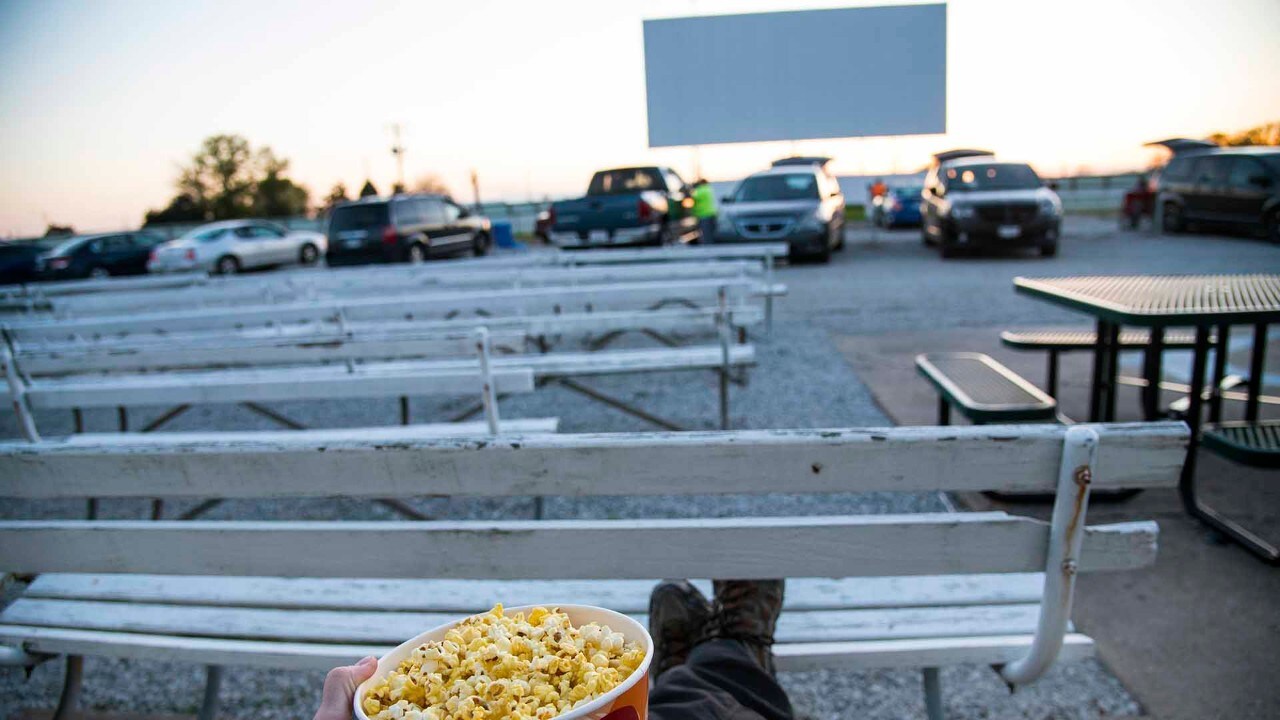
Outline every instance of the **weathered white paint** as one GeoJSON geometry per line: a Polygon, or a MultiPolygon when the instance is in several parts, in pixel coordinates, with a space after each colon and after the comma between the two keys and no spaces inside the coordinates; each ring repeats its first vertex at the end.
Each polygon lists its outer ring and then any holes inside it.
{"type": "MultiPolygon", "coordinates": [[[[287,669],[324,670],[353,662],[366,655],[383,656],[394,645],[346,645],[330,643],[295,643],[236,640],[0,625],[0,640],[23,643],[30,652],[54,654],[79,654],[143,659],[161,661],[287,669]]],[[[1031,635],[863,641],[859,642],[778,644],[773,647],[779,669],[786,671],[830,668],[867,669],[886,667],[931,667],[961,664],[1000,664],[1024,654],[1031,643],[1031,635]]],[[[1061,656],[1063,660],[1082,660],[1093,656],[1093,643],[1086,635],[1068,635],[1061,656]]]]}
{"type": "MultiPolygon", "coordinates": [[[[740,578],[885,576],[954,573],[1026,572],[1042,568],[1049,538],[1047,523],[998,513],[937,514],[680,520],[388,522],[110,521],[0,521],[0,565],[16,573],[64,572],[241,575],[324,578],[339,568],[350,577],[409,578],[581,579],[720,576],[740,578]]],[[[1081,571],[1143,567],[1154,560],[1157,531],[1155,523],[1127,523],[1087,529],[1081,571]]]]}
{"type": "MultiPolygon", "coordinates": [[[[369,644],[396,644],[429,628],[449,622],[459,614],[392,611],[345,611],[152,604],[18,598],[0,613],[0,624],[37,626],[172,635],[188,635],[234,639],[369,644]]],[[[828,611],[788,611],[781,614],[774,637],[780,642],[824,642],[935,637],[1029,634],[1036,628],[1037,603],[1014,605],[867,609],[828,611]]],[[[578,599],[556,594],[520,598],[521,603],[552,605],[578,599]]],[[[640,624],[648,625],[646,613],[631,613],[640,624]]],[[[472,607],[465,614],[483,612],[489,607],[472,607]]]]}
{"type": "MultiPolygon", "coordinates": [[[[34,379],[25,391],[32,408],[98,407],[280,401],[289,400],[441,394],[471,394],[478,386],[478,360],[470,359],[373,361],[354,365],[282,366],[99,376],[80,375],[34,379]]],[[[495,356],[491,362],[498,393],[532,392],[534,378],[601,375],[678,370],[716,369],[722,365],[720,347],[693,347],[495,356]]],[[[736,344],[731,351],[732,366],[754,365],[754,347],[736,344]]]]}
{"type": "MultiPolygon", "coordinates": [[[[469,344],[470,332],[480,324],[489,328],[496,348],[521,351],[529,338],[641,330],[709,334],[717,325],[717,310],[676,308],[653,311],[629,311],[493,318],[471,317],[448,320],[345,323],[345,330],[336,323],[310,323],[252,331],[214,331],[153,336],[131,336],[121,340],[107,337],[97,342],[38,342],[17,348],[17,362],[26,375],[39,376],[105,371],[175,368],[228,367],[357,359],[381,359],[454,354],[456,347],[450,337],[465,336],[469,344]]],[[[756,307],[741,306],[729,309],[729,323],[734,327],[748,327],[762,322],[763,312],[756,307]]]]}
{"type": "MultiPolygon", "coordinates": [[[[241,497],[320,496],[395,497],[419,495],[647,495],[795,492],[962,491],[1053,492],[1065,428],[1055,424],[924,427],[666,433],[583,434],[429,440],[388,427],[378,431],[336,431],[119,435],[86,434],[31,443],[0,442],[0,497],[241,497]]],[[[1184,460],[1188,429],[1182,422],[1093,425],[1102,439],[1094,485],[1102,488],[1175,486],[1184,460]]]]}
{"type": "MultiPolygon", "coordinates": [[[[39,576],[23,591],[22,598],[33,598],[291,609],[367,610],[464,614],[516,598],[573,598],[576,603],[600,606],[631,614],[647,613],[650,593],[659,580],[432,580],[344,579],[135,575],[98,575],[47,573],[39,576]]],[[[794,611],[1021,604],[1039,602],[1044,581],[1041,573],[1010,573],[905,577],[874,577],[843,579],[794,578],[787,581],[784,609],[794,611]]],[[[713,588],[708,580],[694,580],[694,584],[709,598],[713,588]]]]}
{"type": "Polygon", "coordinates": [[[578,267],[449,267],[430,272],[368,274],[352,277],[339,273],[311,273],[287,275],[283,277],[265,276],[250,282],[211,283],[174,289],[103,293],[47,299],[51,312],[60,317],[85,317],[164,307],[186,308],[281,303],[314,300],[409,294],[449,288],[504,288],[604,284],[650,280],[701,279],[745,279],[764,275],[759,263],[703,261],[659,264],[609,265],[578,267]]]}
{"type": "Polygon", "coordinates": [[[69,340],[75,337],[242,328],[331,320],[340,312],[349,320],[376,320],[449,317],[453,314],[531,314],[590,309],[629,309],[647,307],[663,301],[682,300],[701,306],[713,305],[720,287],[725,287],[735,305],[749,298],[784,290],[778,286],[766,287],[757,282],[729,278],[619,283],[583,286],[553,286],[530,288],[429,292],[383,297],[320,300],[226,308],[176,310],[55,320],[25,320],[9,324],[13,338],[23,344],[44,338],[69,340]]]}
{"type": "Polygon", "coordinates": [[[29,442],[39,442],[41,438],[37,430],[26,391],[26,382],[15,366],[14,357],[6,337],[1,337],[0,342],[0,368],[5,374],[9,401],[14,411],[22,437],[29,442]]]}

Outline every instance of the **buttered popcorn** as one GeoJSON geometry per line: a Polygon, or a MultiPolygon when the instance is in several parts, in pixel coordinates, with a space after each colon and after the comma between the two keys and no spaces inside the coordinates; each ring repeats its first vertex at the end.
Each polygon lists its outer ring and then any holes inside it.
{"type": "Polygon", "coordinates": [[[487,613],[469,618],[448,631],[442,641],[428,642],[414,649],[409,657],[369,690],[361,704],[370,720],[497,720],[504,717],[522,720],[547,720],[599,697],[625,681],[643,663],[644,649],[639,643],[626,641],[623,635],[595,622],[574,628],[566,614],[554,609],[536,608],[526,614],[506,615],[500,603],[487,613]]]}

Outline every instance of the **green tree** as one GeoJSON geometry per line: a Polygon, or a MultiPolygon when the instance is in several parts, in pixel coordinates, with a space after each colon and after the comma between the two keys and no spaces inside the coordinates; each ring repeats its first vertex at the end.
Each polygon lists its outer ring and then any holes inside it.
{"type": "Polygon", "coordinates": [[[187,166],[181,168],[177,184],[179,193],[191,196],[197,204],[206,210],[206,215],[216,220],[246,217],[251,213],[256,181],[254,158],[249,142],[241,136],[221,134],[206,138],[187,166]]]}
{"type": "Polygon", "coordinates": [[[261,175],[254,186],[254,193],[251,207],[253,215],[259,217],[285,217],[304,214],[307,209],[309,194],[307,189],[284,176],[288,169],[289,161],[275,156],[270,148],[264,147],[256,153],[255,162],[258,171],[261,175]]]}
{"type": "Polygon", "coordinates": [[[361,198],[378,195],[376,188],[370,180],[366,180],[360,192],[360,196],[361,198]]]}
{"type": "Polygon", "coordinates": [[[1273,146],[1280,145],[1280,121],[1265,124],[1235,133],[1218,132],[1209,136],[1208,140],[1222,146],[1273,146]]]}
{"type": "Polygon", "coordinates": [[[171,200],[168,206],[160,210],[149,210],[145,215],[144,225],[190,222],[201,222],[209,219],[207,214],[208,210],[187,193],[180,193],[171,200]]]}
{"type": "Polygon", "coordinates": [[[344,183],[338,182],[331,189],[325,199],[324,205],[324,209],[327,210],[341,203],[350,201],[344,183]]]}

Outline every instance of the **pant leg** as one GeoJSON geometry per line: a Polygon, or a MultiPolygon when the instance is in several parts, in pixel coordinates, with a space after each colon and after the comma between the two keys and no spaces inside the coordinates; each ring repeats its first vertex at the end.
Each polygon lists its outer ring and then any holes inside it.
{"type": "Polygon", "coordinates": [[[719,639],[705,642],[695,647],[686,663],[668,671],[659,678],[650,692],[649,713],[650,720],[793,720],[793,712],[785,691],[760,665],[750,651],[738,640],[719,639]]]}
{"type": "Polygon", "coordinates": [[[717,227],[717,219],[715,216],[699,218],[699,225],[702,243],[707,244],[715,242],[715,238],[717,227]]]}

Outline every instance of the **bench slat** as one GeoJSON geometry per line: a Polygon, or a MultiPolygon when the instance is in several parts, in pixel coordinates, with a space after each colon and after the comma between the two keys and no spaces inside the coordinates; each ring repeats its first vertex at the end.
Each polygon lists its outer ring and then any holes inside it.
{"type": "MultiPolygon", "coordinates": [[[[0,640],[23,643],[30,652],[121,657],[163,661],[321,671],[353,662],[366,655],[380,656],[390,650],[392,646],[288,643],[163,636],[82,630],[0,625],[0,640]]],[[[1025,655],[1033,640],[1031,635],[893,640],[830,643],[778,644],[774,649],[780,671],[822,669],[836,666],[851,669],[871,669],[889,667],[936,667],[963,663],[1004,664],[1025,655]]],[[[1084,635],[1068,633],[1058,660],[1071,661],[1093,657],[1093,642],[1084,635]]]]}
{"type": "MultiPolygon", "coordinates": [[[[214,637],[234,639],[394,645],[425,630],[455,620],[461,613],[428,613],[239,608],[18,598],[0,614],[0,623],[9,624],[170,635],[214,637]]],[[[1039,603],[1011,605],[783,612],[775,634],[780,642],[842,641],[1034,633],[1038,617],[1039,603]]],[[[554,592],[549,595],[506,599],[509,604],[551,603],[569,596],[554,592]]],[[[647,613],[633,613],[637,621],[647,626],[647,613]]],[[[487,607],[469,608],[464,614],[483,612],[487,607]]]]}
{"type": "MultiPolygon", "coordinates": [[[[374,443],[285,431],[254,433],[252,438],[210,433],[199,441],[186,434],[110,435],[0,443],[0,497],[52,498],[107,497],[305,497],[309,496],[398,497],[421,495],[676,495],[733,493],[889,491],[964,491],[1053,492],[1066,428],[1054,425],[991,426],[913,427],[816,430],[595,434],[439,441],[402,440],[374,443]]],[[[1185,457],[1187,427],[1181,422],[1094,425],[1101,437],[1099,469],[1094,475],[1094,487],[1174,487],[1185,457]]]]}
{"type": "MultiPolygon", "coordinates": [[[[51,408],[194,404],[439,394],[464,394],[480,388],[477,361],[470,359],[457,360],[365,362],[350,370],[344,365],[306,366],[135,374],[102,377],[74,376],[34,380],[26,391],[32,408],[51,408]]],[[[593,353],[560,353],[492,357],[490,364],[499,393],[532,392],[535,378],[717,368],[722,364],[721,348],[713,346],[664,349],[622,350],[593,353]]],[[[754,348],[748,344],[730,346],[730,365],[754,364],[754,348]]],[[[6,386],[0,393],[0,402],[10,397],[6,386]]]]}
{"type": "MultiPolygon", "coordinates": [[[[611,608],[620,612],[646,613],[650,593],[658,580],[620,580],[598,581],[389,580],[173,576],[151,575],[91,575],[48,573],[39,576],[22,592],[25,598],[68,599],[243,607],[467,613],[515,598],[573,598],[578,603],[611,608]]],[[[1040,602],[1044,576],[1039,573],[1006,574],[901,578],[820,579],[800,578],[788,580],[784,607],[789,611],[1009,604],[1040,602]]],[[[707,597],[713,596],[710,582],[700,580],[695,583],[707,597]]]]}
{"type": "MultiPolygon", "coordinates": [[[[1024,330],[1020,331],[1003,331],[1000,337],[1003,344],[1007,346],[1020,349],[1069,351],[1074,350],[1091,350],[1095,347],[1097,340],[1096,332],[1091,329],[1063,329],[1024,330]]],[[[1150,330],[1141,328],[1123,328],[1119,335],[1119,344],[1124,349],[1137,349],[1146,347],[1150,342],[1150,330]]],[[[1194,347],[1194,332],[1190,331],[1170,329],[1165,332],[1162,343],[1166,349],[1189,349],[1194,347]]]]}
{"type": "MultiPolygon", "coordinates": [[[[668,520],[461,522],[270,522],[0,521],[0,565],[15,573],[80,572],[331,577],[337,567],[345,577],[406,578],[583,579],[722,576],[739,578],[891,576],[1035,571],[1043,568],[1048,538],[1047,523],[998,513],[668,520]]],[[[1090,528],[1085,533],[1081,570],[1126,569],[1153,563],[1158,527],[1140,522],[1090,528]]]]}

